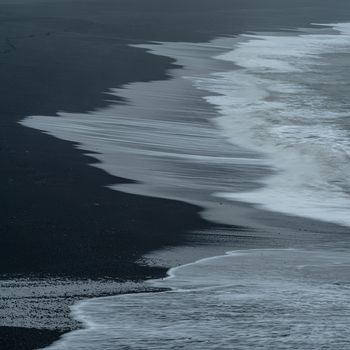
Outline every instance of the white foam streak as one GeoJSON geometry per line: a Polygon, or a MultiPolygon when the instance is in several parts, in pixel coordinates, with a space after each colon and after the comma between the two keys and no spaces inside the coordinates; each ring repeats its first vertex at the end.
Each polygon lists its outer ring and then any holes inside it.
{"type": "Polygon", "coordinates": [[[129,103],[115,105],[85,114],[59,113],[57,117],[36,116],[25,119],[21,124],[39,129],[63,139],[73,141],[99,161],[96,165],[114,175],[139,181],[139,185],[117,185],[112,188],[134,193],[178,199],[191,202],[217,202],[216,196],[252,203],[269,210],[327,221],[350,226],[350,171],[349,80],[350,24],[318,25],[322,29],[293,33],[257,33],[234,38],[219,39],[207,44],[181,43],[158,43],[139,46],[154,54],[173,57],[184,68],[171,71],[173,80],[129,84],[120,89],[112,89],[109,93],[122,98],[129,103]],[[216,108],[209,109],[203,98],[216,108]],[[227,61],[235,68],[227,71],[227,61]]]}
{"type": "Polygon", "coordinates": [[[215,58],[232,62],[238,67],[233,71],[213,74],[207,79],[196,80],[196,87],[215,93],[215,96],[207,96],[206,100],[217,107],[221,115],[216,121],[217,126],[231,142],[252,150],[263,152],[277,171],[276,175],[262,180],[263,188],[249,192],[215,193],[215,195],[229,199],[254,203],[263,208],[275,211],[338,223],[350,227],[350,184],[349,180],[350,168],[350,130],[342,121],[350,117],[346,102],[337,101],[337,96],[328,96],[328,91],[320,90],[326,79],[329,86],[343,83],[346,87],[348,77],[342,77],[346,67],[328,67],[327,55],[345,55],[350,49],[350,23],[331,25],[333,32],[328,34],[312,34],[308,33],[297,35],[284,34],[256,35],[245,36],[232,51],[215,58]]]}

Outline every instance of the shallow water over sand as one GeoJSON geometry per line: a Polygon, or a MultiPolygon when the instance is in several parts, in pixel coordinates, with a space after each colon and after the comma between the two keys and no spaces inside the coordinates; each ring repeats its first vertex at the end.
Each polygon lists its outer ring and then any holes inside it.
{"type": "MultiPolygon", "coordinates": [[[[346,103],[340,106],[329,97],[315,92],[315,82],[304,89],[305,81],[292,82],[280,81],[284,76],[298,78],[300,60],[317,78],[317,69],[323,69],[323,51],[317,45],[321,43],[340,50],[339,57],[345,55],[350,43],[348,34],[327,28],[318,33],[286,34],[283,40],[292,41],[293,52],[287,55],[291,65],[278,65],[278,58],[286,58],[280,43],[284,33],[220,39],[206,44],[163,43],[139,46],[156,54],[174,57],[185,68],[172,71],[173,79],[146,83],[134,83],[109,93],[123,97],[127,103],[84,114],[60,113],[58,117],[34,116],[23,121],[24,125],[40,129],[60,138],[78,142],[99,161],[96,165],[115,175],[132,179],[140,183],[113,187],[118,190],[189,201],[220,201],[217,196],[244,201],[276,211],[348,225],[349,198],[347,185],[348,131],[346,103]],[[259,45],[265,41],[274,48],[260,57],[259,45]],[[255,52],[257,60],[242,60],[242,51],[247,56],[246,49],[249,55],[255,52]],[[315,52],[305,54],[305,41],[309,46],[316,45],[315,52]],[[225,51],[228,55],[229,67],[222,60],[225,51]],[[313,107],[307,104],[311,97],[315,97],[313,107]]],[[[349,327],[350,250],[332,248],[328,245],[324,250],[266,249],[238,251],[222,256],[201,260],[170,271],[172,278],[150,282],[151,287],[172,288],[166,292],[135,294],[88,300],[73,307],[74,317],[85,324],[85,329],[70,333],[49,348],[54,350],[95,349],[242,349],[345,349],[350,346],[349,327]]]]}
{"type": "Polygon", "coordinates": [[[349,172],[350,136],[348,101],[349,83],[348,68],[348,53],[350,46],[350,24],[343,23],[292,32],[258,33],[214,40],[209,43],[157,43],[137,46],[154,54],[174,58],[182,68],[172,70],[170,80],[128,84],[121,89],[111,89],[108,93],[122,98],[125,102],[85,114],[59,113],[57,117],[33,116],[21,121],[24,125],[42,130],[57,137],[75,142],[100,162],[95,165],[114,175],[138,181],[138,183],[111,186],[118,190],[140,194],[170,198],[191,202],[205,201],[218,202],[225,200],[243,201],[267,210],[349,226],[350,194],[349,172]]]}
{"type": "Polygon", "coordinates": [[[309,251],[288,249],[266,250],[255,250],[231,252],[226,255],[202,260],[170,270],[168,279],[149,282],[154,287],[171,288],[171,291],[156,293],[145,293],[95,299],[82,302],[73,308],[73,315],[85,324],[86,329],[70,333],[48,349],[54,350],[77,349],[154,349],[248,349],[347,349],[350,345],[350,337],[348,331],[350,324],[350,258],[349,251],[309,251]]]}

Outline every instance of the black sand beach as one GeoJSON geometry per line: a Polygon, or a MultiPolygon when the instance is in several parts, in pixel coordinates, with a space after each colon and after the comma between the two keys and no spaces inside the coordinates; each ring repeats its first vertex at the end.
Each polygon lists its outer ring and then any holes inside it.
{"type": "Polygon", "coordinates": [[[54,331],[42,329],[17,328],[13,327],[0,327],[0,345],[2,349],[33,349],[40,348],[46,346],[56,340],[63,332],[58,331],[54,331]]]}
{"type": "MultiPolygon", "coordinates": [[[[260,1],[224,1],[184,0],[175,2],[160,0],[128,0],[44,1],[28,0],[8,1],[0,0],[0,90],[1,98],[0,117],[1,196],[3,205],[0,214],[0,273],[3,279],[23,278],[112,279],[122,282],[131,280],[136,281],[163,276],[167,269],[140,265],[136,262],[146,253],[160,248],[181,245],[186,242],[186,234],[193,230],[217,229],[216,225],[199,217],[201,208],[176,201],[150,198],[113,191],[105,186],[131,181],[111,176],[101,170],[90,166],[95,160],[77,149],[76,144],[59,140],[40,132],[21,126],[17,122],[29,115],[55,115],[58,111],[84,112],[105,106],[111,102],[107,91],[133,81],[146,81],[169,78],[167,71],[175,66],[170,59],[152,55],[127,45],[152,41],[207,41],[219,35],[231,35],[251,30],[266,30],[270,28],[303,26],[313,22],[329,21],[330,15],[326,1],[293,1],[290,12],[278,7],[281,1],[269,1],[267,6],[260,1]]],[[[7,327],[7,320],[2,318],[0,326],[0,348],[6,350],[35,349],[49,344],[68,328],[43,329],[7,327]]],[[[339,6],[333,10],[332,19],[346,18],[347,1],[339,1],[339,6]]],[[[91,291],[90,295],[108,294],[114,291],[91,291]]],[[[232,231],[238,233],[242,228],[233,227],[232,231]]],[[[128,102],[115,100],[118,104],[128,102]]]]}

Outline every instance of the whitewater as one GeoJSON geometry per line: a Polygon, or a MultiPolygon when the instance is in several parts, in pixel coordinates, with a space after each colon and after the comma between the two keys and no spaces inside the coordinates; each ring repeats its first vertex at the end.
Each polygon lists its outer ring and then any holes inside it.
{"type": "Polygon", "coordinates": [[[147,282],[154,288],[172,288],[164,292],[152,293],[128,294],[119,296],[93,299],[79,303],[73,307],[72,312],[75,318],[83,323],[85,328],[68,334],[47,349],[54,350],[86,350],[98,348],[102,350],[137,349],[240,349],[347,349],[350,345],[348,330],[350,323],[350,281],[349,277],[350,259],[348,252],[336,251],[312,251],[289,249],[259,249],[228,252],[227,255],[204,259],[169,270],[169,278],[147,282]]]}
{"type": "MultiPolygon", "coordinates": [[[[22,121],[23,125],[39,129],[57,137],[75,142],[99,161],[96,165],[114,175],[136,180],[137,184],[111,186],[117,190],[194,202],[223,200],[245,202],[266,210],[350,226],[350,162],[349,83],[350,23],[314,25],[306,29],[268,33],[249,33],[232,38],[226,37],[207,43],[154,43],[137,46],[154,54],[172,57],[183,68],[174,68],[170,73],[173,79],[143,83],[135,83],[107,92],[123,98],[127,103],[82,114],[60,112],[57,117],[32,116],[22,121]]],[[[84,325],[83,329],[69,333],[47,349],[53,350],[124,349],[293,349],[346,349],[350,347],[348,331],[350,325],[349,310],[350,263],[349,246],[340,242],[324,247],[311,247],[288,249],[255,249],[230,252],[226,255],[204,259],[169,270],[169,278],[147,282],[151,288],[160,288],[159,292],[131,294],[86,300],[72,307],[72,315],[84,325]]]]}
{"type": "Polygon", "coordinates": [[[98,160],[95,165],[114,175],[135,180],[138,184],[111,186],[118,190],[197,203],[202,200],[214,202],[223,199],[251,203],[258,208],[350,226],[350,164],[349,81],[350,23],[315,25],[311,28],[287,32],[243,34],[238,37],[216,39],[209,43],[157,43],[137,46],[153,54],[173,57],[181,67],[170,71],[173,79],[143,83],[131,83],[120,89],[112,89],[106,93],[120,97],[129,102],[82,114],[59,112],[57,117],[31,116],[22,121],[23,125],[39,129],[57,137],[79,143],[79,147],[98,160]]]}
{"type": "Polygon", "coordinates": [[[215,58],[230,61],[236,65],[238,69],[227,72],[214,74],[209,78],[196,81],[198,86],[219,95],[206,97],[207,101],[218,107],[221,117],[214,119],[217,125],[231,142],[263,153],[269,158],[271,166],[275,169],[275,175],[264,178],[261,182],[263,186],[259,190],[239,193],[217,193],[226,198],[250,202],[270,210],[334,222],[350,226],[350,165],[349,161],[350,151],[349,78],[350,23],[323,26],[318,24],[319,29],[297,35],[269,34],[256,34],[244,35],[245,41],[238,43],[235,49],[215,58]],[[333,32],[322,32],[322,28],[332,28],[333,32]]]}

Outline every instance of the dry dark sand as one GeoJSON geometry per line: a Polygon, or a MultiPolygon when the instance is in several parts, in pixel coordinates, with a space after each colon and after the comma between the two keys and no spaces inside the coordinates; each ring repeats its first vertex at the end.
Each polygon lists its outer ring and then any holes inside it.
{"type": "MultiPolygon", "coordinates": [[[[95,161],[76,149],[76,145],[21,126],[17,122],[26,116],[35,114],[52,115],[58,111],[83,112],[107,105],[109,97],[103,93],[112,87],[118,87],[128,82],[167,79],[167,70],[173,66],[170,59],[149,55],[126,45],[154,40],[175,41],[207,41],[218,35],[241,33],[248,30],[267,30],[272,28],[301,26],[309,23],[345,19],[348,1],[338,0],[338,8],[329,10],[327,1],[318,0],[298,1],[285,1],[179,0],[86,0],[82,1],[52,0],[0,0],[0,93],[1,97],[0,118],[0,179],[2,206],[0,213],[0,262],[1,284],[0,309],[21,310],[10,319],[3,313],[0,319],[0,350],[33,349],[47,345],[74,325],[66,323],[69,304],[82,297],[117,293],[124,290],[109,284],[131,280],[137,281],[164,275],[165,268],[145,266],[137,263],[144,254],[157,249],[184,244],[188,238],[185,234],[193,230],[219,229],[199,216],[200,207],[169,200],[155,199],[112,191],[104,186],[130,181],[113,177],[98,169],[88,166],[95,161]],[[27,295],[16,295],[24,289],[18,283],[21,279],[53,281],[60,291],[54,298],[50,298],[40,284],[32,285],[27,295]],[[51,301],[42,305],[45,310],[41,325],[36,313],[43,299],[51,301]],[[32,308],[23,311],[23,298],[33,301],[32,308]],[[76,282],[86,286],[73,293],[70,286],[76,282]],[[51,320],[50,327],[45,327],[47,317],[51,320]],[[281,3],[289,4],[289,9],[284,9],[281,3]],[[33,292],[38,302],[31,300],[33,292]]],[[[190,238],[193,246],[204,240],[213,244],[223,244],[227,240],[232,244],[261,246],[265,238],[241,227],[231,227],[229,238],[215,238],[198,235],[190,238]]],[[[276,220],[266,219],[273,227],[276,220]]]]}

